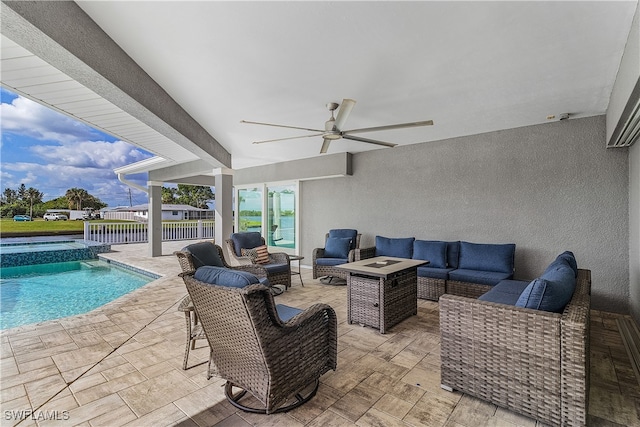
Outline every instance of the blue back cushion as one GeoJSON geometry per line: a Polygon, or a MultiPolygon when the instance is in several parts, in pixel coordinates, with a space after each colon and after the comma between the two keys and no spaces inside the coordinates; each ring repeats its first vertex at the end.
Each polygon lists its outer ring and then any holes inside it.
{"type": "Polygon", "coordinates": [[[458,268],[459,264],[460,241],[452,241],[447,243],[447,268],[458,268]]]}
{"type": "Polygon", "coordinates": [[[459,268],[462,269],[497,272],[508,273],[513,273],[514,264],[515,244],[479,244],[461,241],[460,243],[459,268]]]}
{"type": "Polygon", "coordinates": [[[259,279],[253,274],[243,271],[211,266],[205,266],[197,269],[194,275],[194,278],[205,283],[229,287],[241,288],[253,284],[259,283],[259,279]]]}
{"type": "Polygon", "coordinates": [[[352,238],[348,237],[329,237],[326,242],[325,247],[324,256],[330,258],[340,258],[344,259],[347,258],[351,247],[352,238]]]}
{"type": "Polygon", "coordinates": [[[235,233],[231,234],[230,238],[234,245],[234,249],[237,256],[241,256],[241,249],[252,249],[262,245],[262,238],[260,232],[243,232],[241,233],[235,233]]]}
{"type": "Polygon", "coordinates": [[[516,306],[521,307],[547,311],[560,313],[569,302],[575,290],[576,280],[573,270],[568,264],[558,263],[554,263],[538,278],[533,280],[522,293],[516,302],[516,306]]]}
{"type": "Polygon", "coordinates": [[[428,267],[435,268],[446,268],[447,243],[442,241],[415,240],[413,246],[413,259],[425,260],[429,261],[428,267]]]}
{"type": "Polygon", "coordinates": [[[574,272],[576,278],[578,273],[577,262],[574,255],[571,251],[566,251],[562,253],[555,259],[559,260],[563,260],[567,262],[574,272]]]}
{"type": "Polygon", "coordinates": [[[193,264],[196,269],[203,266],[210,266],[225,267],[214,244],[210,242],[200,242],[198,243],[192,244],[185,247],[182,250],[190,253],[191,255],[193,264]]]}
{"type": "Polygon", "coordinates": [[[386,256],[412,259],[414,237],[408,238],[388,238],[380,236],[376,236],[376,247],[375,256],[386,256]]]}
{"type": "Polygon", "coordinates": [[[353,229],[333,229],[329,231],[329,238],[335,237],[340,238],[347,238],[347,237],[351,239],[351,244],[350,249],[356,249],[357,230],[353,229]]]}

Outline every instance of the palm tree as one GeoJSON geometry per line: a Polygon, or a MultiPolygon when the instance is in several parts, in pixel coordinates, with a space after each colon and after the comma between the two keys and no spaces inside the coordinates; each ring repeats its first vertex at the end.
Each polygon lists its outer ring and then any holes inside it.
{"type": "Polygon", "coordinates": [[[30,211],[29,213],[32,218],[33,216],[33,207],[34,203],[41,203],[42,201],[43,193],[32,187],[29,187],[25,192],[25,197],[29,200],[30,206],[30,211]]]}
{"type": "Polygon", "coordinates": [[[75,201],[77,210],[82,210],[82,201],[87,200],[90,196],[88,192],[84,189],[78,188],[72,188],[67,190],[65,196],[68,200],[70,209],[73,209],[73,204],[75,201]]]}

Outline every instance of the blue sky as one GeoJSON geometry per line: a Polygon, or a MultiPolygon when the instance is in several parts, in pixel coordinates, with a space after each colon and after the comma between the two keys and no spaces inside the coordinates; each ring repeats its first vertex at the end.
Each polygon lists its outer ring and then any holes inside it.
{"type": "MultiPolygon", "coordinates": [[[[148,202],[146,194],[120,183],[112,169],[151,157],[150,153],[95,129],[83,123],[28,99],[1,88],[0,93],[0,119],[2,136],[0,150],[0,172],[1,192],[6,188],[16,189],[23,183],[44,193],[43,202],[65,195],[67,189],[76,187],[85,189],[111,207],[129,205],[129,189],[134,205],[148,202]]],[[[146,186],[146,173],[126,177],[141,185],[146,186]]]]}

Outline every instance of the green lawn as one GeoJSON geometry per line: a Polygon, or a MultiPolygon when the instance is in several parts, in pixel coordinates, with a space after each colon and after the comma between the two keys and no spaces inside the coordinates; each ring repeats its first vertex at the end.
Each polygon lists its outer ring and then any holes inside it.
{"type": "MultiPolygon", "coordinates": [[[[0,221],[0,237],[37,235],[58,234],[73,234],[82,233],[84,229],[84,221],[76,221],[72,220],[62,221],[45,221],[41,218],[37,218],[32,221],[15,221],[11,218],[2,218],[0,221]]],[[[91,223],[111,222],[126,222],[128,221],[100,220],[95,220],[91,223]]]]}

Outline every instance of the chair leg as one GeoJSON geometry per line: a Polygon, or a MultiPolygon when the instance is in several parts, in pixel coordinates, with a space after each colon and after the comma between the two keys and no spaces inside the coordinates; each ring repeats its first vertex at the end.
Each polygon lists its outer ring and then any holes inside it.
{"type": "Polygon", "coordinates": [[[183,370],[187,370],[188,359],[190,351],[190,348],[192,345],[195,346],[195,340],[192,340],[191,325],[191,319],[189,313],[190,312],[185,312],[186,321],[187,327],[187,336],[185,354],[183,362],[183,370]]]}
{"type": "Polygon", "coordinates": [[[266,408],[255,408],[246,406],[238,402],[246,395],[247,391],[236,386],[227,380],[225,386],[225,395],[227,399],[233,406],[246,412],[260,414],[271,414],[287,412],[296,408],[307,402],[316,395],[319,385],[319,380],[315,380],[315,384],[312,391],[311,391],[305,396],[303,396],[299,393],[295,395],[295,401],[289,405],[280,407],[267,413],[266,408]],[[233,392],[233,387],[240,388],[239,392],[235,394],[233,392]]]}

